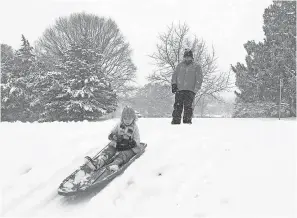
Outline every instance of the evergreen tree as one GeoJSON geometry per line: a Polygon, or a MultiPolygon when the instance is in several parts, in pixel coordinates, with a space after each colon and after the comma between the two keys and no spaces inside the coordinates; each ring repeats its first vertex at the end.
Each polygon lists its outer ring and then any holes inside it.
{"type": "Polygon", "coordinates": [[[7,64],[4,64],[4,68],[1,69],[4,76],[3,80],[1,80],[1,113],[2,121],[14,121],[18,120],[23,121],[32,121],[30,116],[34,113],[31,111],[30,104],[34,97],[32,91],[34,78],[34,74],[36,69],[35,64],[36,59],[33,53],[33,49],[27,39],[22,35],[22,44],[20,49],[16,51],[13,55],[10,54],[7,64]]]}
{"type": "Polygon", "coordinates": [[[257,43],[253,41],[248,41],[244,46],[247,52],[246,61],[246,65],[239,63],[235,66],[231,66],[236,75],[236,84],[240,91],[240,93],[235,92],[241,100],[237,100],[237,102],[269,102],[277,105],[280,100],[280,84],[282,81],[282,103],[288,107],[291,113],[291,116],[296,116],[296,2],[282,1],[274,1],[274,3],[266,9],[263,16],[264,20],[264,24],[263,28],[265,35],[264,42],[257,43]]]}
{"type": "Polygon", "coordinates": [[[0,47],[1,53],[1,57],[0,55],[1,61],[1,84],[3,84],[7,83],[7,80],[9,76],[9,72],[10,73],[13,66],[14,52],[11,46],[4,44],[0,44],[1,48],[0,47]]]}
{"type": "Polygon", "coordinates": [[[9,111],[7,111],[7,103],[9,99],[8,97],[9,89],[9,83],[11,76],[13,65],[14,56],[14,52],[11,46],[5,44],[1,44],[1,121],[6,121],[10,120],[9,111]]]}
{"type": "MultiPolygon", "coordinates": [[[[270,7],[265,10],[264,17],[264,27],[263,27],[268,44],[270,48],[270,53],[272,57],[273,63],[270,68],[273,73],[275,77],[282,80],[283,86],[282,90],[284,102],[289,104],[292,114],[292,115],[296,116],[296,1],[275,1],[270,7]]],[[[279,92],[274,89],[275,94],[279,92]]],[[[277,102],[279,99],[277,96],[277,102]]]]}
{"type": "Polygon", "coordinates": [[[98,50],[92,48],[90,40],[89,41],[85,35],[80,42],[71,44],[70,48],[63,52],[63,56],[59,61],[57,68],[60,72],[50,72],[44,76],[44,80],[40,84],[42,84],[49,89],[45,89],[43,101],[45,104],[45,111],[42,115],[43,119],[47,121],[52,121],[56,120],[63,121],[72,121],[95,120],[107,113],[114,111],[117,105],[117,99],[116,95],[113,91],[111,85],[106,80],[105,76],[101,71],[101,62],[102,56],[98,50]]]}

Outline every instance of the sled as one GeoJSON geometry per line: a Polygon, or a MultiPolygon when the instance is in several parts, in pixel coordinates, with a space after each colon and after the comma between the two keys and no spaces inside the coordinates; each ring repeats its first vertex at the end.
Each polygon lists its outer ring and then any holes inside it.
{"type": "MultiPolygon", "coordinates": [[[[113,171],[109,170],[109,164],[106,165],[99,169],[94,171],[90,170],[86,167],[86,163],[76,170],[70,175],[65,179],[63,181],[60,185],[58,189],[58,194],[64,196],[71,196],[76,195],[83,192],[89,191],[92,189],[98,188],[109,182],[124,172],[127,167],[144,153],[147,146],[147,143],[141,143],[142,148],[140,152],[136,154],[125,164],[121,166],[117,171],[113,171]]],[[[111,164],[116,155],[108,162],[111,164]]]]}

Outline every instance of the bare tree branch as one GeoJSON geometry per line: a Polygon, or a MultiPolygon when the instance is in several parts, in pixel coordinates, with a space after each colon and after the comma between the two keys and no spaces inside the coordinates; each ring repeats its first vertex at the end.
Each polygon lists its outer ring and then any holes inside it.
{"type": "Polygon", "coordinates": [[[66,17],[61,17],[56,21],[55,25],[46,29],[42,37],[38,41],[36,47],[40,55],[50,60],[57,60],[63,56],[64,52],[74,44],[80,43],[82,40],[87,39],[91,42],[92,48],[96,50],[103,55],[103,59],[101,63],[102,74],[105,76],[107,81],[112,81],[113,87],[115,91],[124,90],[125,84],[130,81],[132,81],[135,77],[136,68],[131,59],[131,51],[129,43],[127,43],[116,24],[113,20],[89,14],[81,13],[76,13],[66,17]]]}
{"type": "Polygon", "coordinates": [[[153,83],[160,83],[166,85],[171,85],[171,76],[177,65],[182,59],[182,52],[186,48],[191,48],[194,54],[194,61],[201,66],[203,73],[203,82],[201,90],[196,95],[196,104],[205,96],[210,96],[215,99],[219,100],[221,92],[227,91],[232,88],[230,78],[230,70],[228,73],[222,72],[218,72],[216,55],[213,46],[210,52],[209,52],[203,39],[199,39],[195,34],[192,38],[189,35],[189,27],[185,24],[174,25],[173,23],[168,29],[167,32],[159,35],[159,41],[156,47],[156,52],[149,56],[153,60],[153,64],[156,66],[156,70],[148,77],[148,80],[153,83]]]}

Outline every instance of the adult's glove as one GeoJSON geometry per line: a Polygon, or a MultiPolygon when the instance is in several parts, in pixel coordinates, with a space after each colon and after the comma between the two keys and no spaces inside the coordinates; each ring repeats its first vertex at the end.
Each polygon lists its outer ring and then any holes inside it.
{"type": "Polygon", "coordinates": [[[177,84],[172,84],[172,93],[176,93],[178,91],[177,84]]]}

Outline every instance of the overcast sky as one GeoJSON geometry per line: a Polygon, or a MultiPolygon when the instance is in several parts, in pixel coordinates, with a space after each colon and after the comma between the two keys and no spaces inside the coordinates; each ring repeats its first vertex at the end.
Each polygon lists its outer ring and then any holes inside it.
{"type": "Polygon", "coordinates": [[[239,61],[244,61],[246,55],[243,44],[249,40],[262,41],[264,37],[264,33],[262,29],[263,23],[263,15],[265,8],[272,4],[272,0],[84,0],[0,0],[0,24],[1,28],[0,39],[1,43],[5,43],[11,45],[14,49],[18,49],[21,43],[21,33],[32,43],[38,39],[49,25],[53,25],[56,19],[60,16],[66,16],[74,12],[89,12],[101,16],[109,17],[115,20],[133,50],[133,60],[137,67],[137,80],[142,86],[146,81],[146,77],[152,72],[154,68],[148,55],[153,53],[156,46],[158,33],[166,31],[168,25],[172,23],[185,22],[189,25],[191,32],[199,37],[204,39],[209,47],[214,46],[218,59],[218,66],[221,71],[228,71],[231,64],[235,64],[239,61]]]}

